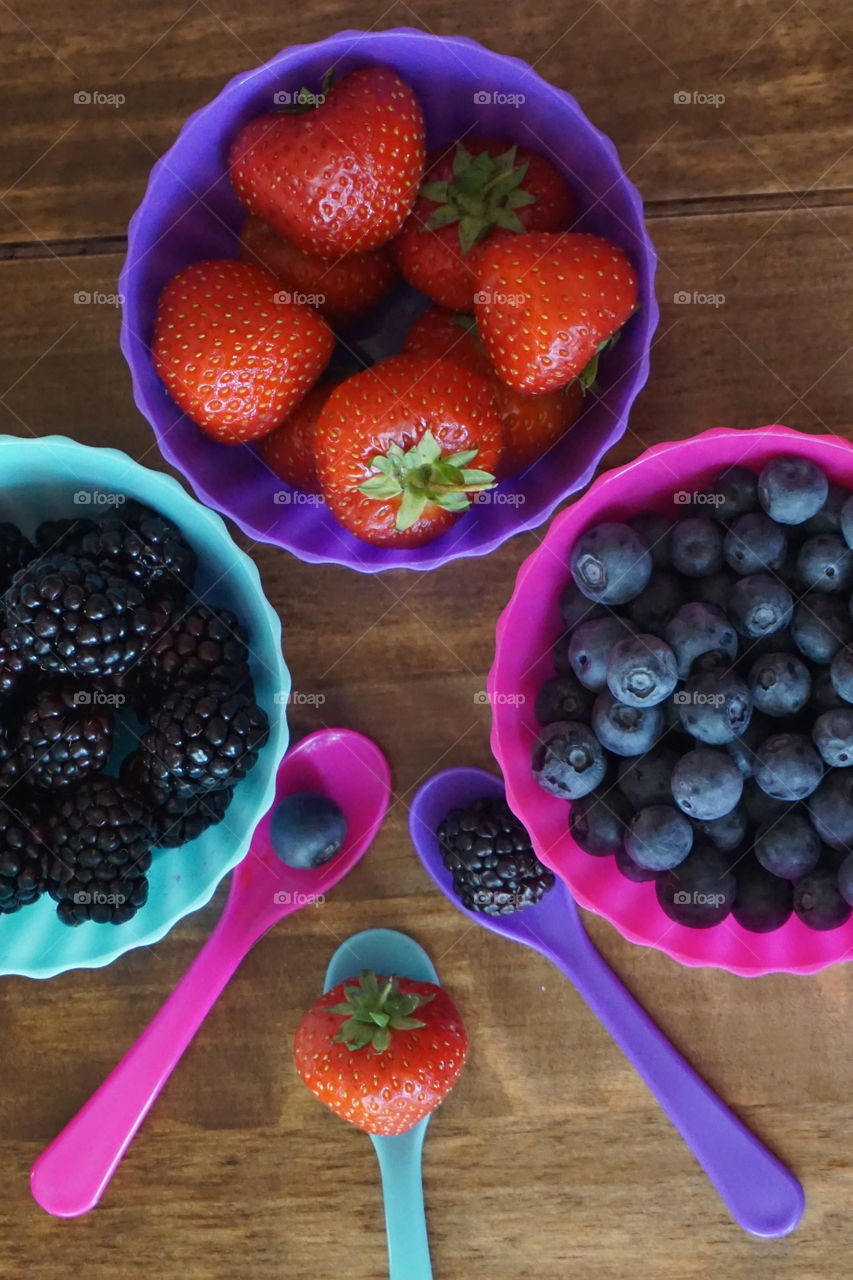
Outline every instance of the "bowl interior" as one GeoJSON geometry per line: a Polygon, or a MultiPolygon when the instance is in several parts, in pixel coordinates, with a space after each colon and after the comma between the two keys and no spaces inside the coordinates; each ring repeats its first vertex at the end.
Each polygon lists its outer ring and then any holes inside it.
{"type": "Polygon", "coordinates": [[[696,496],[723,467],[740,463],[756,470],[779,453],[806,454],[825,470],[830,479],[853,489],[853,447],[840,438],[806,435],[778,425],[747,431],[713,430],[687,441],[656,446],[632,463],[603,475],[579,501],[555,519],[543,543],[521,567],[513,596],[498,624],[496,655],[489,682],[493,718],[492,747],[504,771],[510,805],[529,829],[540,858],[565,879],[578,902],[609,920],[628,939],[654,947],[689,965],[712,965],[750,976],[775,971],[812,972],[853,955],[853,918],[841,928],[823,933],[812,931],[794,917],[774,933],[759,935],[745,930],[730,917],[711,929],[692,930],[670,921],[658,905],[653,881],[635,885],[622,876],[612,859],[590,857],[574,843],[567,830],[568,804],[542,791],[531,777],[531,753],[539,728],[533,709],[537,690],[554,671],[549,650],[560,634],[559,595],[569,576],[568,561],[571,548],[582,530],[602,520],[623,520],[643,510],[669,515],[703,510],[696,496]]]}
{"type": "MultiPolygon", "coordinates": [[[[586,484],[601,456],[625,429],[628,411],[648,372],[648,350],[658,313],[653,291],[655,255],[644,229],[640,197],[621,169],[613,144],[590,124],[572,97],[542,80],[528,65],[461,38],[442,38],[407,29],[378,32],[342,32],[320,43],[287,49],[266,64],[232,81],[214,101],[190,118],[172,148],[154,168],[144,200],[131,223],[127,258],[119,287],[124,297],[122,346],[131,369],[137,404],[153,427],[164,455],[185,474],[201,497],[230,516],[254,537],[287,547],[306,561],[336,561],[367,572],[393,567],[433,567],[456,557],[487,553],[513,533],[540,523],[563,497],[586,484]],[[154,371],[149,351],[158,295],[169,278],[191,262],[208,257],[237,256],[237,234],[244,215],[227,179],[228,146],[245,122],[275,107],[275,94],[317,85],[332,64],[339,74],[378,61],[394,67],[409,81],[425,106],[430,146],[443,145],[473,129],[528,146],[550,158],[566,175],[581,208],[578,228],[611,237],[628,251],[638,269],[640,308],[602,366],[600,389],[568,436],[521,477],[502,485],[493,501],[480,503],[444,537],[416,552],[371,547],[341,529],[320,502],[303,503],[265,467],[253,446],[226,447],[209,439],[177,409],[154,371]]],[[[413,317],[425,304],[423,298],[402,285],[376,318],[348,331],[343,345],[354,342],[374,360],[396,352],[413,317]]]]}
{"type": "Polygon", "coordinates": [[[113,508],[121,496],[136,498],[162,512],[179,526],[200,559],[195,594],[207,603],[231,609],[248,629],[256,696],[270,719],[270,736],[254,767],[237,787],[223,821],[192,842],[174,850],[154,850],[148,902],[132,920],[120,926],[87,923],[71,929],[57,919],[54,901],[47,896],[16,914],[0,917],[0,973],[47,977],[71,968],[103,966],[132,948],[159,940],[178,919],[207,902],[222,877],[245,855],[253,829],[272,801],[276,767],[287,746],[286,704],[291,682],[281,654],[280,620],[265,599],[255,564],[233,543],[221,519],[198,504],[171,477],[147,470],[115,450],[89,448],[59,437],[28,441],[4,436],[0,440],[0,518],[14,521],[30,536],[42,520],[89,514],[113,508]]]}

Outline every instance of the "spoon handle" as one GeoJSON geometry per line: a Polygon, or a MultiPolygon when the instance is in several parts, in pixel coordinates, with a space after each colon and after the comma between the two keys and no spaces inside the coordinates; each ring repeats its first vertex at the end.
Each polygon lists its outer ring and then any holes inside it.
{"type": "Polygon", "coordinates": [[[390,1280],[433,1280],[425,1212],[422,1178],[422,1153],[428,1117],[408,1132],[394,1137],[372,1137],[380,1168],[384,1203],[390,1280]]]}
{"type": "Polygon", "coordinates": [[[582,947],[574,940],[558,950],[549,947],[546,954],[571,981],[636,1068],[710,1178],[735,1220],[747,1231],[759,1237],[778,1237],[789,1233],[798,1225],[805,1207],[804,1191],[796,1178],[720,1100],[667,1039],[623,985],[586,936],[582,947]]]}
{"type": "Polygon", "coordinates": [[[228,909],[177,987],[118,1065],[37,1160],[31,1172],[31,1189],[35,1199],[44,1210],[59,1217],[73,1217],[90,1211],[99,1201],[136,1132],[202,1022],[254,940],[228,924],[228,909]]]}

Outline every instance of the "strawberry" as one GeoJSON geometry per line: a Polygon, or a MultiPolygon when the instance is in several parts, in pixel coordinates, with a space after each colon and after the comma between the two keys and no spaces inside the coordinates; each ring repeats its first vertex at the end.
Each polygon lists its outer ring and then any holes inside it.
{"type": "Polygon", "coordinates": [[[497,232],[562,231],[570,226],[575,213],[573,196],[558,170],[540,154],[496,139],[473,136],[429,156],[426,175],[414,208],[393,245],[397,262],[407,281],[446,308],[471,311],[476,287],[475,270],[482,249],[497,232]]]}
{"type": "Polygon", "coordinates": [[[424,120],[420,104],[409,86],[389,68],[375,66],[350,72],[331,88],[320,104],[306,112],[262,115],[248,123],[233,142],[230,156],[231,180],[244,207],[306,253],[330,257],[353,251],[363,252],[380,247],[397,233],[413,205],[424,164],[424,120]]]}
{"type": "Polygon", "coordinates": [[[317,494],[321,492],[314,451],[314,441],[318,417],[333,388],[331,382],[322,382],[312,388],[292,411],[281,425],[261,439],[258,444],[258,453],[269,468],[279,477],[294,488],[308,493],[317,494]]]}
{"type": "Polygon", "coordinates": [[[177,405],[207,433],[222,443],[234,444],[258,439],[280,425],[320,375],[331,357],[334,339],[324,320],[311,308],[280,300],[280,283],[259,267],[231,260],[208,260],[194,263],[177,274],[165,285],[158,302],[152,349],[155,367],[177,405]]]}
{"type": "Polygon", "coordinates": [[[327,258],[305,253],[258,219],[250,216],[244,224],[241,234],[241,252],[244,259],[264,267],[301,300],[312,305],[334,325],[344,325],[371,309],[389,290],[398,274],[388,247],[364,253],[353,253],[337,258],[327,258]]]}
{"type": "Polygon", "coordinates": [[[585,391],[580,379],[574,379],[567,386],[548,394],[536,396],[525,395],[504,383],[497,375],[478,335],[473,317],[433,307],[423,313],[411,326],[403,350],[409,354],[451,361],[490,381],[495,397],[504,440],[504,450],[496,475],[501,479],[517,474],[550,450],[582,412],[585,391]]]}
{"type": "Polygon", "coordinates": [[[410,1130],[441,1103],[453,1087],[463,1067],[467,1051],[467,1035],[456,1006],[443,988],[430,983],[361,971],[358,979],[339,984],[323,995],[300,1021],[295,1035],[294,1054],[297,1071],[311,1092],[333,1112],[369,1133],[390,1136],[410,1130]]]}
{"type": "Polygon", "coordinates": [[[484,248],[478,264],[475,306],[478,326],[493,364],[504,381],[519,391],[537,395],[558,389],[580,374],[631,315],[637,304],[637,283],[633,266],[622,248],[596,235],[532,233],[495,240],[484,248]]]}
{"type": "Polygon", "coordinates": [[[502,454],[501,430],[489,384],[451,363],[400,354],[345,380],[333,391],[320,415],[314,440],[318,471],[325,499],[333,515],[353,534],[378,546],[415,547],[444,533],[470,505],[470,495],[494,487],[493,471],[502,454]]]}

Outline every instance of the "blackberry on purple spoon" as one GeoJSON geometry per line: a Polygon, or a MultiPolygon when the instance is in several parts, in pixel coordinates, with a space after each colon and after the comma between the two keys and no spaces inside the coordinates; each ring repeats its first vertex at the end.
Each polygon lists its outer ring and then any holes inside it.
{"type": "Polygon", "coordinates": [[[438,826],[437,836],[444,864],[452,874],[454,891],[466,909],[492,916],[505,915],[526,907],[536,905],[554,884],[554,874],[542,865],[533,850],[529,835],[501,797],[484,797],[464,807],[451,810],[438,826]]]}

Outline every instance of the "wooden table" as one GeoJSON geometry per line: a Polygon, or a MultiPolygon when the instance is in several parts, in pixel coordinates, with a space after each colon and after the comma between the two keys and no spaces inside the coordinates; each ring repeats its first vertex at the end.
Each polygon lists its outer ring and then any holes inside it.
{"type": "MultiPolygon", "coordinates": [[[[322,909],[304,911],[264,939],[236,976],[182,1062],[95,1214],[72,1222],[49,1219],[28,1196],[30,1164],[140,1032],[184,971],[219,915],[224,890],[153,949],[137,949],[104,971],[71,973],[44,984],[9,977],[0,984],[3,1065],[0,1083],[0,1273],[5,1280],[148,1277],[194,1280],[373,1280],[386,1274],[379,1192],[371,1144],[322,1110],[294,1078],[289,1040],[339,938],[376,924],[408,929],[429,948],[467,1017],[473,1050],[462,1080],[431,1129],[424,1170],[436,1277],[506,1280],[849,1277],[853,1128],[849,973],[842,967],[807,980],[781,976],[749,981],[713,971],[693,971],[624,942],[606,923],[587,918],[593,939],[658,1022],[727,1101],[796,1171],[808,1191],[808,1214],[792,1239],[762,1243],[740,1232],[632,1069],[566,982],[542,959],[471,926],[429,885],[406,839],[407,802],[420,778],[449,763],[490,764],[487,710],[475,701],[492,656],[493,626],[520,565],[542,534],[519,537],[485,561],[459,563],[435,574],[362,577],[334,567],[311,568],[270,547],[250,548],[284,620],[286,654],[300,691],[324,694],[325,703],[293,708],[294,738],[323,724],[347,723],[377,738],[392,760],[397,798],[373,852],[322,909]]],[[[5,105],[0,186],[0,380],[2,429],[26,435],[63,431],[91,444],[118,445],[153,467],[161,464],[149,429],[132,405],[114,307],[74,304],[75,291],[115,291],[126,227],[154,158],[170,144],[182,120],[232,76],[284,47],[352,26],[414,24],[444,34],[466,33],[532,62],[546,78],[575,92],[593,120],[612,136],[645,197],[659,255],[661,316],[650,382],[610,463],[626,461],[650,443],[716,426],[783,421],[806,430],[847,432],[853,376],[851,277],[853,159],[848,119],[853,27],[847,0],[574,0],[452,7],[441,0],[368,5],[342,0],[287,6],[268,0],[148,0],[147,4],[0,0],[0,61],[5,105]],[[120,108],[74,103],[75,91],[124,94],[120,108]],[[676,303],[677,293],[725,295],[721,306],[676,303]],[[718,106],[693,95],[725,95],[718,106]]]]}

